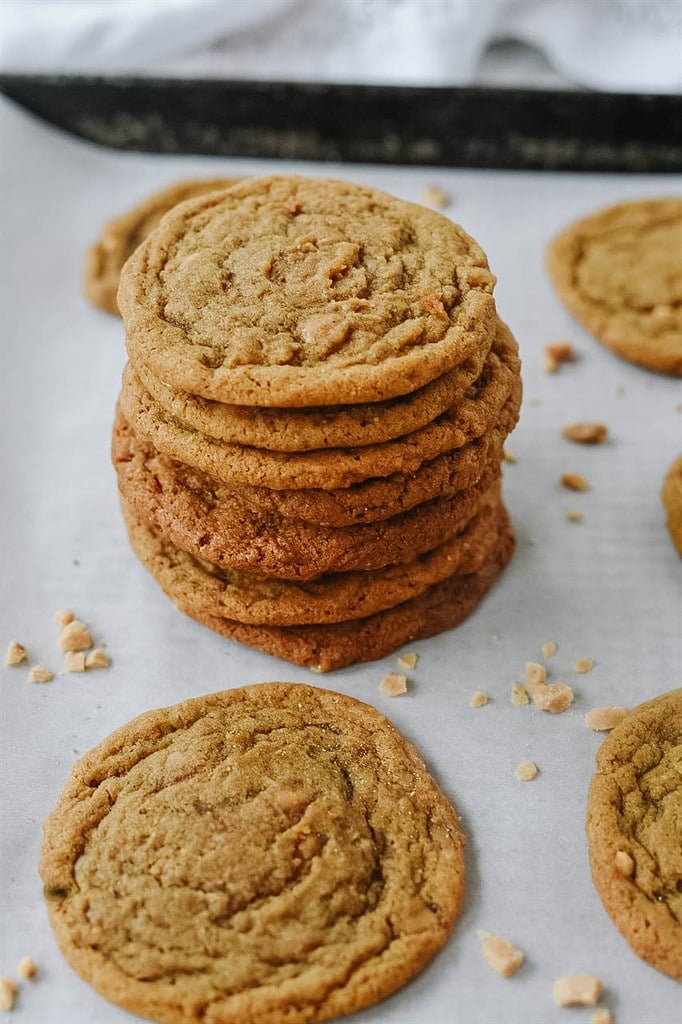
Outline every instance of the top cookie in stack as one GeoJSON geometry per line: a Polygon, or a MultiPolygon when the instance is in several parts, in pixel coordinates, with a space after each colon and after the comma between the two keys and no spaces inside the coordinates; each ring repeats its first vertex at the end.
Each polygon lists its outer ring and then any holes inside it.
{"type": "Polygon", "coordinates": [[[511,554],[511,535],[499,492],[501,445],[519,415],[520,381],[515,341],[496,316],[492,276],[482,249],[459,227],[433,211],[349,183],[292,177],[256,179],[182,204],[169,213],[123,268],[119,297],[130,352],[114,434],[114,454],[132,545],[177,605],[219,632],[321,670],[383,655],[406,640],[452,626],[469,612],[511,554]]]}

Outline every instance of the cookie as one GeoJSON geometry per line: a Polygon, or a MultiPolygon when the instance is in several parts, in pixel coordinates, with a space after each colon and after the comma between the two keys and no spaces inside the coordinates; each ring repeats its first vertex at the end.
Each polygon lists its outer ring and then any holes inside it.
{"type": "Polygon", "coordinates": [[[513,552],[514,540],[510,529],[502,533],[499,543],[476,572],[465,575],[455,574],[436,584],[414,598],[368,617],[339,623],[282,627],[265,625],[244,624],[232,619],[198,612],[193,602],[177,602],[178,609],[225,637],[319,672],[325,672],[345,667],[354,663],[372,661],[389,655],[405,643],[430,637],[460,624],[473,612],[508,562],[513,552]]]}
{"type": "Polygon", "coordinates": [[[417,751],[373,708],[347,696],[300,684],[267,683],[205,696],[144,714],[123,726],[78,761],[44,829],[40,870],[50,920],[61,950],[71,966],[103,996],[131,1012],[165,1024],[246,1024],[302,1024],[333,1018],[373,1004],[407,982],[444,945],[461,908],[464,879],[464,841],[456,811],[428,773],[417,751]]]}
{"type": "Polygon", "coordinates": [[[682,197],[621,203],[600,211],[573,224],[554,239],[548,250],[548,270],[560,297],[571,312],[591,333],[620,356],[638,365],[669,374],[682,375],[682,197]]]}
{"type": "Polygon", "coordinates": [[[635,952],[655,968],[682,982],[682,689],[674,690],[638,706],[616,726],[599,748],[596,759],[597,771],[591,782],[588,799],[587,829],[592,877],[606,911],[635,952]]]}
{"type": "Polygon", "coordinates": [[[316,489],[280,490],[244,485],[230,490],[234,498],[246,507],[275,513],[286,518],[293,518],[323,526],[341,527],[384,520],[408,510],[421,503],[465,489],[475,483],[488,465],[500,462],[504,441],[509,431],[511,415],[507,421],[465,445],[421,464],[414,473],[394,473],[387,477],[371,478],[349,487],[330,490],[316,489]]]}
{"type": "Polygon", "coordinates": [[[179,182],[147,198],[127,213],[107,221],[97,242],[87,250],[83,280],[85,293],[92,303],[114,315],[120,315],[116,298],[122,267],[133,252],[158,225],[162,217],[177,204],[187,199],[215,191],[229,188],[240,180],[226,177],[206,180],[189,180],[179,182]]]}
{"type": "Polygon", "coordinates": [[[458,226],[436,212],[351,183],[291,176],[276,176],[242,182],[226,192],[198,198],[171,212],[135,253],[122,272],[118,299],[125,325],[130,358],[173,389],[230,404],[287,407],[353,404],[386,400],[413,391],[461,363],[489,343],[495,325],[494,280],[481,247],[458,226]]]}
{"type": "Polygon", "coordinates": [[[482,467],[482,475],[474,484],[461,491],[425,502],[388,520],[345,527],[324,527],[246,506],[232,492],[206,475],[155,452],[151,446],[138,443],[133,434],[116,431],[111,449],[121,494],[144,523],[183,550],[223,568],[240,569],[255,575],[306,581],[324,573],[376,569],[408,561],[438,545],[466,526],[493,490],[499,491],[500,464],[482,467]]]}
{"type": "Polygon", "coordinates": [[[172,601],[186,608],[191,605],[199,617],[203,614],[259,625],[293,625],[337,622],[366,617],[410,599],[453,573],[468,574],[478,570],[508,524],[506,512],[498,499],[486,504],[462,530],[431,551],[408,562],[372,571],[327,574],[304,583],[259,577],[238,570],[224,569],[186,553],[148,527],[123,500],[122,509],[132,549],[172,601]]]}
{"type": "Polygon", "coordinates": [[[667,473],[664,480],[661,497],[666,510],[667,526],[674,545],[678,553],[682,559],[682,454],[673,463],[667,473]]]}
{"type": "Polygon", "coordinates": [[[129,364],[124,371],[120,405],[123,414],[138,436],[150,441],[156,449],[183,463],[202,470],[217,479],[232,485],[251,485],[282,489],[343,488],[371,477],[413,472],[423,463],[453,448],[458,448],[492,428],[498,420],[506,403],[510,401],[518,412],[521,399],[521,386],[516,342],[508,329],[500,321],[495,342],[480,377],[468,390],[466,397],[433,421],[421,428],[394,440],[357,448],[324,449],[298,453],[294,460],[289,453],[250,447],[239,444],[215,441],[169,417],[143,388],[129,364]]]}
{"type": "Polygon", "coordinates": [[[382,402],[301,409],[286,409],[232,405],[208,400],[173,390],[149,372],[143,364],[134,366],[134,371],[143,387],[168,416],[185,426],[216,440],[285,452],[297,452],[325,448],[361,446],[390,440],[411,432],[429,423],[463,397],[467,390],[480,375],[489,349],[483,346],[480,350],[455,369],[449,371],[412,393],[382,402]]]}

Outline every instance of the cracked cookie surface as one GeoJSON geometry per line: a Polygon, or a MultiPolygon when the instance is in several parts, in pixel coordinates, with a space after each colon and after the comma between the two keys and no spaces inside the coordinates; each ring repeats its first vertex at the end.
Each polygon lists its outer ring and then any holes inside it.
{"type": "Polygon", "coordinates": [[[623,358],[647,368],[682,376],[682,198],[669,198],[620,203],[575,222],[555,238],[547,250],[548,270],[560,297],[576,318],[603,343],[623,358]]]}
{"type": "Polygon", "coordinates": [[[133,1012],[167,1024],[290,1024],[325,1020],[377,1002],[416,974],[445,942],[462,905],[464,841],[454,809],[427,772],[418,754],[375,709],[343,695],[299,684],[269,683],[218,693],[141,715],[79,760],[44,830],[41,870],[50,920],[62,951],[73,968],[107,998],[133,1012]]]}
{"type": "Polygon", "coordinates": [[[193,179],[180,181],[148,197],[126,213],[110,219],[104,224],[99,239],[86,252],[83,282],[86,296],[96,305],[113,315],[120,315],[116,297],[123,265],[135,250],[158,225],[162,217],[177,204],[190,198],[231,187],[240,179],[234,178],[218,178],[214,179],[193,179]]]}
{"type": "Polygon", "coordinates": [[[682,688],[649,700],[632,711],[610,734],[596,754],[597,772],[592,778],[588,799],[587,831],[593,880],[607,912],[636,953],[659,970],[682,982],[682,688]]]}
{"type": "Polygon", "coordinates": [[[226,192],[194,200],[171,213],[134,254],[123,270],[118,297],[123,316],[131,362],[144,365],[169,387],[225,403],[266,406],[311,406],[381,401],[416,390],[488,345],[495,324],[494,280],[481,247],[457,225],[433,211],[351,183],[294,176],[276,176],[243,182],[226,192]]]}

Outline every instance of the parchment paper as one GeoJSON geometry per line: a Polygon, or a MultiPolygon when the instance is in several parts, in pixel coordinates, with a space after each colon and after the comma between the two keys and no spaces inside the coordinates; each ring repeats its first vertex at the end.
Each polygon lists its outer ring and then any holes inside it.
{"type": "Polygon", "coordinates": [[[265,680],[299,680],[343,691],[378,706],[418,748],[462,817],[468,838],[466,903],[452,937],[437,959],[400,993],[351,1019],[371,1024],[549,1024],[589,1020],[590,1010],[562,1010],[552,1004],[551,983],[565,972],[594,972],[602,978],[616,1024],[670,1024],[679,1019],[680,988],[635,957],[608,918],[590,881],[584,830],[586,792],[601,735],[586,730],[582,716],[593,705],[633,705],[680,684],[682,567],[667,535],[659,492],[664,473],[682,446],[680,383],[619,361],[578,326],[556,299],[542,266],[548,238],[575,217],[621,199],[680,193],[681,179],[285,164],[116,153],[66,138],[3,101],[0,105],[3,173],[2,199],[1,608],[0,645],[16,638],[57,675],[50,685],[29,685],[26,668],[1,669],[2,745],[2,913],[0,975],[14,976],[18,959],[29,953],[39,966],[36,980],[23,983],[12,1021],[46,1024],[121,1024],[134,1018],[106,1002],[74,974],[59,954],[45,914],[37,870],[41,829],[76,757],[134,715],[193,695],[265,680]],[[377,692],[382,674],[396,668],[395,656],[321,677],[223,639],[176,612],[132,554],[125,539],[108,452],[113,407],[125,358],[121,323],[87,304],[79,285],[83,255],[104,220],[180,176],[261,174],[290,169],[353,179],[417,201],[429,183],[442,186],[454,200],[448,212],[482,243],[498,276],[497,306],[520,340],[526,393],[521,423],[507,445],[519,460],[505,469],[505,492],[518,535],[518,553],[479,611],[457,630],[407,647],[421,656],[406,696],[389,700],[377,692]],[[560,648],[549,664],[552,678],[575,685],[573,709],[558,717],[510,704],[509,688],[550,639],[560,648]],[[53,612],[66,605],[84,619],[113,659],[108,671],[62,676],[53,612]],[[477,929],[501,933],[526,951],[527,962],[514,978],[503,981],[480,957],[477,929]],[[560,426],[578,419],[603,420],[610,429],[609,443],[590,449],[561,439],[560,426]],[[553,376],[542,372],[542,343],[565,339],[573,342],[580,359],[553,376]],[[572,495],[557,480],[569,470],[588,476],[590,491],[572,495]],[[515,765],[528,757],[538,763],[540,776],[525,785],[513,778],[515,765]],[[586,656],[597,662],[590,674],[574,676],[572,662],[586,656]],[[491,695],[487,707],[471,709],[468,698],[478,688],[491,695]],[[571,507],[585,512],[582,524],[566,521],[571,507]]]}

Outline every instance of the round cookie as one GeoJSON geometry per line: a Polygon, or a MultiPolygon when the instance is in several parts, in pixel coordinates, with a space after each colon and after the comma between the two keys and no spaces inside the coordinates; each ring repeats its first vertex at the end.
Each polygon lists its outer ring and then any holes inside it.
{"type": "Polygon", "coordinates": [[[606,738],[596,755],[597,772],[592,778],[588,799],[587,831],[593,880],[607,912],[637,955],[659,970],[682,982],[682,688],[649,700],[632,711],[606,738]]]}
{"type": "Polygon", "coordinates": [[[224,569],[188,554],[149,528],[122,499],[122,509],[132,549],[172,601],[185,607],[193,606],[197,613],[235,619],[244,623],[277,625],[281,626],[337,622],[366,617],[407,600],[454,573],[462,575],[477,571],[497,543],[502,530],[508,527],[507,513],[498,499],[484,506],[461,531],[431,551],[406,563],[372,571],[328,574],[304,583],[259,577],[237,570],[224,569]]]}
{"type": "Polygon", "coordinates": [[[146,365],[157,378],[176,390],[231,404],[284,407],[352,404],[385,400],[416,390],[488,345],[495,325],[494,280],[481,247],[458,226],[433,211],[351,183],[293,176],[276,176],[242,182],[226,192],[192,200],[171,212],[124,266],[118,295],[132,363],[146,365]]]}
{"type": "Polygon", "coordinates": [[[155,448],[174,459],[199,469],[232,486],[245,484],[280,489],[343,488],[371,477],[413,472],[423,463],[451,449],[460,447],[491,429],[497,422],[507,401],[511,399],[518,413],[521,399],[521,386],[516,342],[506,326],[498,321],[497,336],[480,377],[469,388],[464,398],[432,422],[400,438],[358,448],[323,449],[298,453],[294,460],[287,452],[273,451],[213,440],[169,417],[142,387],[129,364],[124,372],[120,403],[121,410],[137,435],[152,442],[155,448]]]}
{"type": "Polygon", "coordinates": [[[87,250],[85,261],[83,282],[86,295],[95,305],[114,315],[120,315],[116,297],[123,265],[138,246],[158,225],[162,217],[177,204],[187,199],[215,191],[229,188],[240,179],[228,178],[217,178],[206,180],[187,180],[176,183],[148,197],[126,214],[111,219],[104,224],[99,240],[87,250]]]}
{"type": "Polygon", "coordinates": [[[548,249],[547,260],[549,272],[561,299],[577,319],[602,342],[623,358],[650,369],[682,376],[682,197],[620,203],[578,221],[557,236],[548,249]]]}
{"type": "Polygon", "coordinates": [[[665,477],[662,489],[661,497],[666,510],[667,524],[671,539],[678,553],[682,559],[682,454],[672,464],[665,477]]]}
{"type": "Polygon", "coordinates": [[[494,583],[513,553],[514,541],[511,529],[503,530],[497,545],[476,572],[465,575],[454,574],[407,601],[365,618],[336,623],[285,627],[248,624],[198,611],[194,602],[175,604],[178,609],[223,636],[319,672],[325,672],[385,657],[407,642],[428,638],[458,625],[471,614],[494,583]]]}
{"type": "Polygon", "coordinates": [[[121,495],[144,523],[193,556],[224,568],[239,569],[255,575],[306,581],[324,573],[375,569],[412,560],[460,531],[486,502],[490,491],[499,492],[500,467],[494,463],[482,468],[482,476],[465,490],[431,500],[387,520],[338,528],[321,526],[280,516],[276,512],[248,508],[229,490],[199,471],[161,455],[151,447],[117,431],[113,439],[112,453],[121,495]]]}
{"type": "Polygon", "coordinates": [[[490,347],[481,346],[480,350],[460,365],[411,393],[383,402],[301,409],[281,409],[220,403],[174,390],[159,380],[142,364],[136,364],[133,369],[143,387],[168,416],[185,426],[216,440],[278,451],[295,452],[326,448],[362,446],[390,440],[411,432],[429,423],[459,400],[481,373],[490,347]]]}
{"type": "Polygon", "coordinates": [[[331,490],[316,489],[280,490],[244,485],[232,490],[233,496],[245,506],[324,526],[341,527],[384,520],[408,510],[421,503],[465,489],[477,481],[487,466],[501,461],[504,441],[516,418],[517,410],[502,424],[458,449],[454,449],[424,463],[413,473],[395,473],[387,477],[371,478],[349,487],[331,490]]]}
{"type": "Polygon", "coordinates": [[[347,696],[300,684],[266,683],[210,695],[143,714],[108,737],[76,763],[55,808],[45,824],[40,868],[50,920],[61,950],[71,966],[104,997],[132,1012],[165,1024],[246,1024],[303,1024],[333,1018],[373,1004],[404,984],[442,948],[461,909],[464,875],[464,840],[455,810],[429,774],[416,750],[373,708],[347,696]]]}

